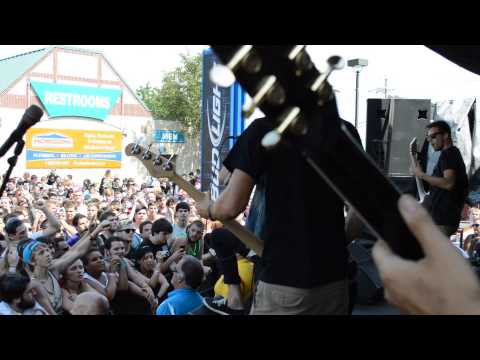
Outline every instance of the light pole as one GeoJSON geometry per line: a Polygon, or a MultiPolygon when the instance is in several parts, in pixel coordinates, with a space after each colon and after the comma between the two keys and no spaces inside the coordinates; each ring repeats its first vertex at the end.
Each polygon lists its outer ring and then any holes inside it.
{"type": "Polygon", "coordinates": [[[357,58],[359,59],[355,59],[349,60],[347,61],[348,66],[353,68],[353,69],[356,73],[356,92],[355,113],[355,126],[357,129],[358,125],[358,114],[359,106],[358,108],[359,98],[359,76],[360,72],[363,68],[364,67],[368,65],[368,61],[367,59],[363,59],[357,58]]]}

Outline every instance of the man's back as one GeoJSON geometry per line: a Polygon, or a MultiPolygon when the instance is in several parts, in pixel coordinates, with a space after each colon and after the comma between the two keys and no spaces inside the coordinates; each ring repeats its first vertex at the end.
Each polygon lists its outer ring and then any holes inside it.
{"type": "MultiPolygon", "coordinates": [[[[274,127],[267,119],[256,119],[238,140],[224,163],[228,170],[239,169],[248,173],[257,183],[261,177],[264,182],[266,208],[265,213],[265,246],[262,258],[263,268],[260,279],[267,283],[302,288],[311,288],[346,278],[346,272],[348,256],[344,231],[344,223],[343,202],[304,160],[296,149],[282,145],[271,151],[266,151],[261,145],[261,138],[274,127]]],[[[329,166],[322,163],[322,154],[312,154],[320,167],[329,166]]],[[[346,126],[358,136],[351,125],[346,126]]]]}

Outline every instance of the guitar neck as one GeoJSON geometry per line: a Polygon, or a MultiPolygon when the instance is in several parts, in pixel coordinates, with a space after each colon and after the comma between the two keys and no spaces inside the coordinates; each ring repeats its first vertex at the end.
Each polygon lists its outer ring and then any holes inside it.
{"type": "Polygon", "coordinates": [[[197,202],[201,201],[203,199],[204,195],[203,193],[199,191],[189,182],[177,174],[173,174],[170,178],[170,180],[174,182],[176,184],[182,189],[187,192],[189,196],[190,196],[197,202]]]}
{"type": "MultiPolygon", "coordinates": [[[[223,225],[229,230],[238,238],[249,248],[254,251],[257,255],[261,256],[263,252],[263,242],[259,239],[246,228],[239,223],[235,220],[226,220],[222,221],[223,225]]],[[[196,189],[192,184],[177,174],[175,172],[170,178],[170,180],[176,183],[179,187],[185,191],[197,202],[202,201],[205,195],[201,192],[196,189]]]]}

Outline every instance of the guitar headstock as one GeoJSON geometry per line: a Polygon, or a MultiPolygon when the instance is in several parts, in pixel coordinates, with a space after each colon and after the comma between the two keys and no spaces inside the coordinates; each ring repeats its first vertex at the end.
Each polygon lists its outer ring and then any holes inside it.
{"type": "Polygon", "coordinates": [[[276,129],[263,138],[262,144],[268,148],[276,146],[285,133],[313,146],[326,145],[325,142],[332,141],[332,134],[341,127],[333,89],[327,81],[328,77],[332,71],[343,68],[343,60],[336,55],[328,59],[328,69],[323,73],[319,73],[306,50],[304,45],[279,46],[275,45],[268,46],[246,45],[234,46],[224,45],[220,46],[212,45],[213,50],[225,66],[213,70],[211,74],[212,80],[221,86],[228,85],[231,81],[228,75],[230,70],[241,86],[251,96],[252,102],[244,107],[243,112],[246,117],[250,116],[258,106],[269,119],[273,119],[277,125],[276,129]]]}
{"type": "Polygon", "coordinates": [[[176,176],[175,169],[175,165],[168,159],[162,156],[151,151],[149,146],[146,148],[142,146],[137,144],[131,143],[126,146],[125,150],[126,156],[132,156],[138,159],[145,167],[150,175],[151,176],[157,178],[167,178],[171,180],[176,176]]]}

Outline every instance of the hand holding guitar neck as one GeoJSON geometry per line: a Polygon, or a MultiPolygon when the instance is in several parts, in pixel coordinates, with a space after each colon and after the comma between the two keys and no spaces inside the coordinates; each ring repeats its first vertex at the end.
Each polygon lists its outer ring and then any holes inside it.
{"type": "MultiPolygon", "coordinates": [[[[413,173],[418,163],[417,155],[418,153],[417,146],[417,142],[416,138],[413,138],[410,144],[410,157],[412,169],[413,173]]],[[[415,176],[415,177],[419,199],[420,203],[423,203],[426,196],[427,195],[424,188],[422,180],[415,176]]]]}
{"type": "MultiPolygon", "coordinates": [[[[197,202],[204,200],[205,194],[197,190],[191,183],[184,179],[175,172],[175,165],[171,160],[164,157],[159,154],[154,153],[150,150],[151,146],[146,148],[138,144],[130,144],[126,146],[125,151],[126,155],[136,157],[146,168],[150,176],[158,178],[167,178],[172,181],[185,191],[197,202]]],[[[223,221],[224,226],[236,236],[248,247],[254,251],[257,255],[261,256],[263,249],[263,242],[239,223],[233,220],[223,221]]]]}

